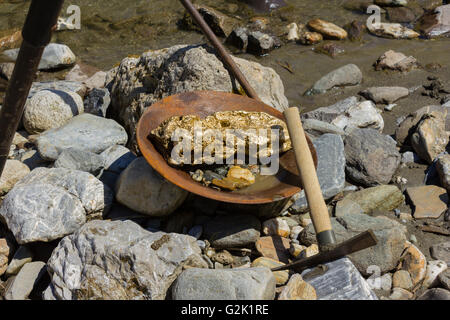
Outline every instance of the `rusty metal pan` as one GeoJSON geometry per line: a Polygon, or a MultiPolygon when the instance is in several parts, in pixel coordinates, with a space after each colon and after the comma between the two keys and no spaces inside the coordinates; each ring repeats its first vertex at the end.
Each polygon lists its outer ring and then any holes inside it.
{"type": "MultiPolygon", "coordinates": [[[[140,120],[137,127],[137,140],[140,150],[147,161],[155,170],[170,182],[192,193],[222,202],[244,204],[259,204],[270,203],[292,196],[302,190],[295,159],[292,150],[283,154],[280,159],[280,168],[277,174],[272,176],[260,176],[252,186],[237,191],[219,191],[203,185],[191,179],[189,173],[181,169],[170,166],[148,138],[150,132],[157,127],[165,120],[176,115],[197,115],[202,118],[219,111],[234,111],[239,110],[248,111],[265,112],[280,119],[284,120],[283,114],[277,110],[259,101],[243,96],[224,92],[206,91],[195,91],[170,96],[154,104],[145,111],[140,120]]],[[[307,136],[309,146],[316,168],[318,159],[315,148],[307,136]]]]}

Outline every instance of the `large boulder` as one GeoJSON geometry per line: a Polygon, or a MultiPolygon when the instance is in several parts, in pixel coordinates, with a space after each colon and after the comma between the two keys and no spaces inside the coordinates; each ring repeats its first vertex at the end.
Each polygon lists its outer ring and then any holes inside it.
{"type": "Polygon", "coordinates": [[[89,173],[61,168],[50,169],[46,168],[37,168],[17,183],[13,189],[6,196],[0,208],[0,214],[14,235],[18,243],[23,244],[38,241],[46,242],[61,238],[72,233],[82,226],[87,220],[101,217],[109,208],[112,203],[113,195],[111,190],[89,173]]]}
{"type": "MultiPolygon", "coordinates": [[[[224,68],[223,64],[211,49],[206,46],[194,45],[190,46],[179,45],[164,49],[145,52],[140,58],[125,58],[122,62],[112,85],[111,105],[112,113],[117,120],[124,125],[130,135],[130,145],[136,147],[134,134],[138,121],[145,110],[155,102],[165,97],[179,93],[200,90],[209,90],[229,92],[244,92],[236,80],[232,80],[229,72],[224,68]]],[[[238,58],[233,58],[240,69],[253,86],[261,100],[267,104],[281,111],[288,107],[288,101],[284,94],[284,86],[279,76],[273,69],[265,67],[257,63],[238,58]]]]}
{"type": "MultiPolygon", "coordinates": [[[[382,273],[395,269],[403,251],[406,239],[406,227],[395,221],[385,217],[372,217],[366,214],[352,213],[344,214],[338,218],[332,218],[332,226],[335,233],[337,242],[340,243],[366,230],[371,229],[374,233],[378,241],[377,245],[352,254],[348,256],[360,272],[364,275],[370,275],[371,266],[377,266],[382,273]]],[[[313,225],[309,224],[300,235],[301,243],[308,246],[316,242],[316,236],[313,225]]]]}
{"type": "Polygon", "coordinates": [[[401,156],[396,148],[396,144],[394,140],[387,136],[382,134],[375,130],[371,129],[355,129],[345,138],[345,154],[347,163],[346,168],[346,172],[349,178],[358,183],[368,187],[380,184],[387,184],[391,181],[392,177],[400,163],[401,156]]]}
{"type": "Polygon", "coordinates": [[[271,271],[267,268],[224,269],[223,270],[201,269],[196,268],[186,270],[177,278],[172,289],[172,298],[175,300],[273,300],[275,297],[276,280],[271,271]]]}
{"type": "Polygon", "coordinates": [[[147,162],[142,156],[133,161],[122,173],[116,185],[116,197],[117,201],[131,209],[146,215],[157,217],[165,216],[170,214],[176,210],[183,202],[189,193],[168,181],[156,172],[147,162]]]}
{"type": "MultiPolygon", "coordinates": [[[[342,139],[339,135],[329,134],[325,134],[313,141],[318,157],[318,162],[317,173],[322,192],[325,199],[329,199],[342,191],[345,185],[345,162],[344,144],[342,139]]],[[[290,208],[295,211],[300,211],[304,209],[308,206],[304,191],[302,191],[294,196],[295,204],[290,208]]]]}
{"type": "Polygon", "coordinates": [[[56,160],[63,150],[71,148],[92,152],[97,154],[102,152],[108,148],[117,144],[122,145],[126,143],[128,137],[123,127],[113,120],[100,117],[89,114],[83,114],[73,118],[62,127],[46,131],[37,138],[36,143],[39,152],[42,158],[46,160],[56,160]]]}
{"type": "Polygon", "coordinates": [[[23,117],[23,124],[28,133],[33,134],[37,134],[47,130],[60,127],[72,118],[84,112],[83,102],[80,96],[74,92],[50,89],[51,90],[43,90],[35,94],[32,98],[27,100],[23,117]]]}
{"type": "Polygon", "coordinates": [[[96,220],[86,224],[74,234],[64,238],[53,252],[47,264],[51,279],[51,283],[44,293],[44,300],[93,300],[97,299],[108,300],[163,300],[166,296],[166,292],[185,266],[205,268],[208,264],[201,258],[201,250],[193,237],[179,234],[159,232],[153,233],[147,231],[131,221],[104,221],[96,220]]]}

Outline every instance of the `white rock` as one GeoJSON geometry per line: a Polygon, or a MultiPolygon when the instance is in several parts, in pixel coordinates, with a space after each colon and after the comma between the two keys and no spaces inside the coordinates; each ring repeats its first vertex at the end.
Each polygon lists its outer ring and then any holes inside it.
{"type": "Polygon", "coordinates": [[[297,24],[295,23],[291,23],[286,27],[287,31],[287,40],[290,41],[295,41],[299,39],[299,35],[298,33],[299,29],[297,24]]]}
{"type": "Polygon", "coordinates": [[[446,270],[448,266],[446,262],[441,260],[431,260],[433,261],[429,261],[428,260],[426,273],[423,285],[424,288],[428,288],[433,287],[439,283],[439,281],[437,278],[440,273],[446,270]]]}
{"type": "Polygon", "coordinates": [[[368,30],[373,34],[381,37],[399,39],[410,39],[419,38],[420,34],[411,29],[407,28],[402,25],[398,23],[383,23],[379,22],[381,23],[376,23],[368,24],[368,30]]]}
{"type": "Polygon", "coordinates": [[[332,121],[332,125],[333,124],[342,129],[349,127],[364,128],[372,128],[382,132],[384,128],[384,121],[381,115],[379,110],[375,106],[375,104],[371,101],[364,101],[347,109],[344,114],[341,115],[332,121]]]}
{"type": "Polygon", "coordinates": [[[289,237],[290,232],[290,228],[287,222],[284,220],[280,218],[274,218],[269,220],[268,220],[263,223],[263,233],[266,235],[272,235],[284,237],[289,237]]]}
{"type": "Polygon", "coordinates": [[[46,263],[38,261],[25,264],[22,268],[19,273],[13,281],[12,285],[6,290],[5,295],[5,300],[25,300],[32,291],[37,281],[45,274],[46,270],[46,263]]]}
{"type": "Polygon", "coordinates": [[[37,134],[50,129],[61,127],[68,121],[75,116],[84,112],[84,108],[83,101],[80,96],[76,93],[68,91],[56,90],[42,90],[34,95],[32,98],[27,101],[23,117],[23,124],[28,133],[33,134],[37,134]]]}

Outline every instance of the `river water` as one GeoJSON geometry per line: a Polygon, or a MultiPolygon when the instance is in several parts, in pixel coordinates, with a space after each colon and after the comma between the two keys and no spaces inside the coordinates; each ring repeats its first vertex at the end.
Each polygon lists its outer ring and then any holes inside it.
{"type": "MultiPolygon", "coordinates": [[[[138,55],[149,49],[157,49],[179,44],[195,44],[205,42],[205,38],[199,33],[180,30],[176,24],[183,17],[184,9],[178,0],[102,0],[98,1],[78,0],[65,1],[64,13],[69,5],[78,5],[81,9],[81,30],[58,32],[54,35],[53,41],[67,44],[84,63],[92,65],[107,71],[128,55],[138,55]]],[[[450,53],[450,39],[428,40],[399,40],[383,39],[367,34],[362,42],[341,41],[337,42],[346,52],[334,58],[314,52],[314,47],[289,43],[263,57],[257,57],[245,54],[239,55],[275,69],[283,80],[287,97],[292,105],[300,105],[308,110],[327,105],[358,92],[362,87],[334,91],[324,95],[309,97],[302,95],[319,78],[330,71],[348,63],[356,63],[364,73],[364,86],[383,85],[391,85],[416,86],[422,84],[429,72],[423,69],[406,75],[400,74],[388,74],[374,71],[372,65],[381,54],[391,49],[416,57],[424,66],[432,63],[443,66],[434,72],[445,80],[449,80],[450,53]],[[293,74],[279,65],[280,62],[290,64],[293,74]]],[[[238,0],[199,0],[194,3],[210,6],[241,20],[244,26],[253,16],[264,16],[269,19],[269,26],[278,33],[290,22],[306,23],[313,18],[321,18],[342,26],[354,20],[365,21],[369,16],[360,11],[346,9],[352,1],[336,0],[286,0],[288,6],[265,15],[255,13],[247,6],[238,0]]],[[[8,30],[22,27],[30,1],[0,1],[0,36],[8,30]]],[[[405,109],[416,108],[422,103],[429,103],[415,98],[405,109]]],[[[410,0],[411,6],[417,6],[414,0],[410,0]]]]}

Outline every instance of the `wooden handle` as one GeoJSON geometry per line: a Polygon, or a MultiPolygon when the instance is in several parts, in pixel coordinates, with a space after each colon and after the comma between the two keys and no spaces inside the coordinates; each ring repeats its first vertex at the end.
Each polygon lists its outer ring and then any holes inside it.
{"type": "Polygon", "coordinates": [[[326,204],[323,197],[313,160],[302,125],[298,108],[292,107],[283,112],[285,117],[290,137],[302,183],[310,210],[312,220],[316,233],[318,242],[321,247],[332,245],[336,242],[332,229],[331,222],[326,204]]]}

